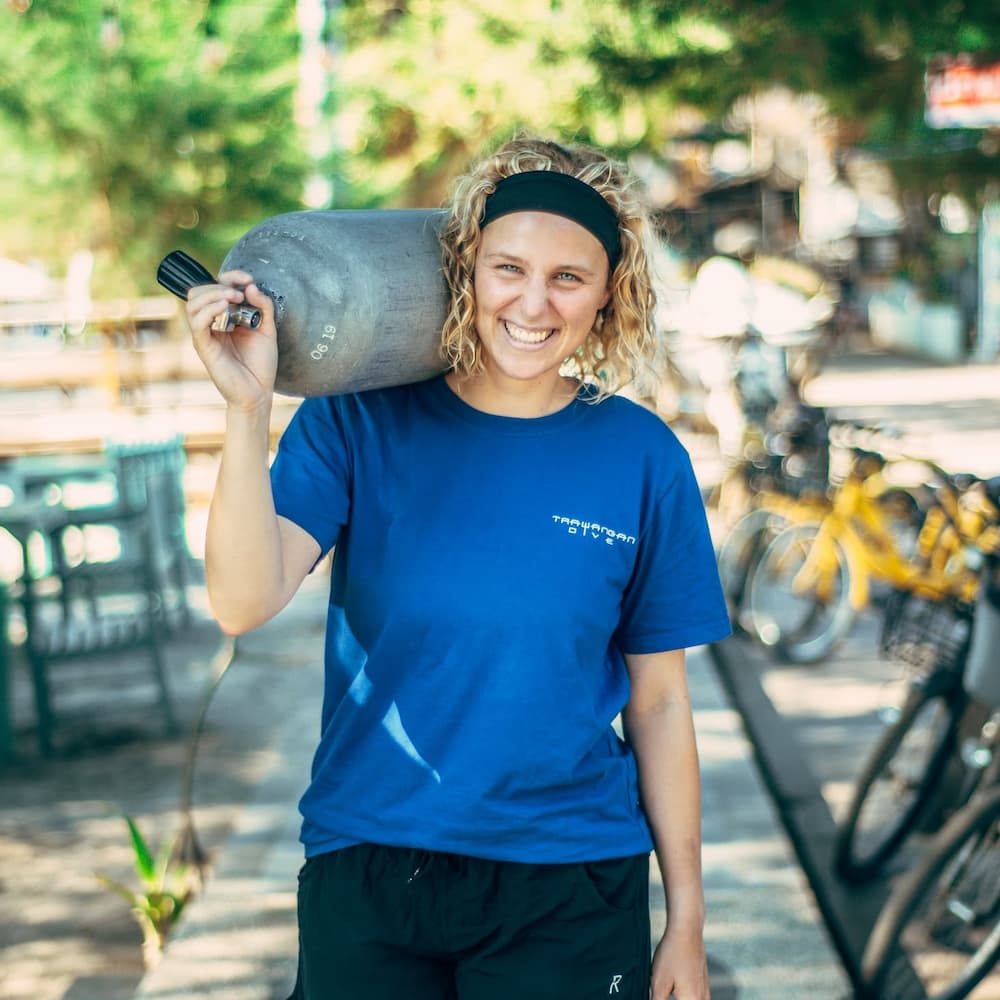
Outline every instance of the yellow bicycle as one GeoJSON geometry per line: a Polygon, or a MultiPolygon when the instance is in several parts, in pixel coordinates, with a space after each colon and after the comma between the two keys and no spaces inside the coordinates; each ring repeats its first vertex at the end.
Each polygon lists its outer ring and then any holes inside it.
{"type": "Polygon", "coordinates": [[[801,663],[816,662],[828,655],[849,633],[858,613],[870,603],[874,585],[935,598],[947,595],[972,600],[978,580],[967,559],[972,558],[969,546],[989,524],[997,523],[998,513],[984,493],[974,491],[932,462],[921,460],[937,482],[924,511],[914,491],[890,484],[885,472],[893,464],[882,454],[854,446],[849,472],[833,493],[829,508],[821,519],[791,524],[774,535],[754,567],[746,586],[744,625],[781,659],[801,663]],[[914,542],[912,527],[921,524],[914,542]]]}

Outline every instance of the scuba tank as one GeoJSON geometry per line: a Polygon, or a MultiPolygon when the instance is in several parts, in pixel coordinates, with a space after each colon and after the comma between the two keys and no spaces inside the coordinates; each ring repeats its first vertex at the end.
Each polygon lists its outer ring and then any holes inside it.
{"type": "MultiPolygon", "coordinates": [[[[445,216],[441,210],[346,210],[293,212],[268,218],[241,237],[224,258],[220,271],[242,270],[252,274],[255,282],[274,302],[278,349],[276,393],[304,397],[338,394],[425,380],[447,369],[438,346],[450,299],[441,270],[438,228],[445,216]]],[[[156,275],[160,284],[183,299],[192,285],[216,281],[208,271],[178,250],[163,259],[156,275]]],[[[255,326],[254,309],[235,308],[214,327],[255,326]]]]}

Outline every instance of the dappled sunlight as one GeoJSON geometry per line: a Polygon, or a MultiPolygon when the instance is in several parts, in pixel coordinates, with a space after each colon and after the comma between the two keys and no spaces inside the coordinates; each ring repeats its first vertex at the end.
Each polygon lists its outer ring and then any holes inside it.
{"type": "Polygon", "coordinates": [[[838,823],[843,820],[848,807],[855,790],[855,781],[847,779],[838,780],[825,782],[822,787],[822,794],[829,807],[834,819],[838,823]]]}
{"type": "Polygon", "coordinates": [[[846,977],[832,968],[817,966],[810,927],[814,927],[819,915],[806,895],[782,894],[780,906],[774,906],[774,888],[767,886],[747,888],[739,887],[718,889],[708,886],[706,890],[706,942],[709,954],[719,957],[732,971],[738,988],[737,996],[767,996],[768,1000],[800,1000],[810,996],[828,1000],[840,1000],[848,995],[846,977]],[[713,914],[726,914],[723,922],[713,919],[713,914]],[[766,992],[759,989],[761,983],[767,983],[766,992]]]}
{"type": "Polygon", "coordinates": [[[731,762],[745,759],[747,752],[747,746],[745,740],[723,733],[714,734],[704,732],[699,723],[697,737],[698,749],[703,771],[711,771],[714,767],[731,762]]]}
{"type": "Polygon", "coordinates": [[[807,672],[797,678],[787,672],[765,676],[764,685],[769,694],[782,705],[783,713],[808,715],[817,719],[833,719],[875,712],[888,705],[897,704],[903,685],[895,679],[880,680],[876,679],[844,677],[810,677],[807,672]]]}
{"type": "Polygon", "coordinates": [[[735,838],[717,842],[706,838],[703,848],[703,863],[706,881],[711,883],[717,874],[722,875],[724,884],[774,884],[799,877],[793,868],[787,844],[784,840],[772,837],[757,839],[735,838]]]}
{"type": "Polygon", "coordinates": [[[706,709],[698,711],[696,719],[696,735],[699,756],[703,772],[710,772],[715,768],[727,765],[733,762],[745,759],[748,749],[746,740],[742,733],[738,714],[729,710],[711,710],[706,709]]]}

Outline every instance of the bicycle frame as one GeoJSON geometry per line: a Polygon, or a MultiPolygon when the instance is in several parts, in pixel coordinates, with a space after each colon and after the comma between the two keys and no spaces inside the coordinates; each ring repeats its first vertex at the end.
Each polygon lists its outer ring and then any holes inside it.
{"type": "Polygon", "coordinates": [[[889,526],[889,518],[877,501],[890,488],[879,470],[865,477],[854,469],[834,494],[832,505],[822,520],[809,552],[792,585],[796,593],[815,592],[820,599],[829,599],[834,590],[837,567],[836,544],[842,548],[850,569],[849,604],[857,612],[869,605],[872,579],[934,599],[951,595],[967,601],[973,600],[978,586],[978,576],[965,558],[965,544],[943,505],[937,504],[928,510],[917,543],[916,561],[901,553],[889,526]]]}

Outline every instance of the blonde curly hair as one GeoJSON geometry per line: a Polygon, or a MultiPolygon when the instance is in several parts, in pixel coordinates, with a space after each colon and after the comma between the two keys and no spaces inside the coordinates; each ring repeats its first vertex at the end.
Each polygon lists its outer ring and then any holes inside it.
{"type": "Polygon", "coordinates": [[[457,180],[440,233],[443,271],[450,291],[450,307],[441,335],[442,354],[461,380],[483,372],[482,345],[475,326],[474,270],[480,243],[485,202],[498,181],[510,175],[529,171],[548,170],[569,174],[593,187],[611,206],[618,217],[621,255],[608,281],[611,294],[607,305],[598,312],[593,328],[583,344],[564,367],[564,373],[595,385],[594,402],[603,399],[634,380],[647,367],[655,344],[653,321],[656,302],[652,276],[652,232],[647,213],[638,195],[635,182],[627,168],[597,150],[583,145],[564,146],[538,137],[523,135],[510,139],[457,180]]]}

